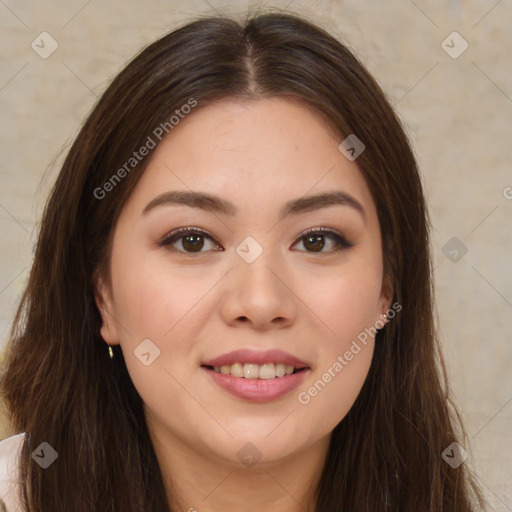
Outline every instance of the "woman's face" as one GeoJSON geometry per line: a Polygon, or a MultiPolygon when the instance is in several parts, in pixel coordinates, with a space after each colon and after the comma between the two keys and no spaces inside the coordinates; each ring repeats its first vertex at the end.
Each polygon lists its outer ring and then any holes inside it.
{"type": "Polygon", "coordinates": [[[375,205],[355,160],[350,162],[338,148],[343,139],[333,137],[319,118],[301,103],[274,98],[242,103],[226,100],[193,111],[153,150],[152,159],[121,213],[115,230],[111,260],[112,290],[107,289],[99,282],[97,301],[103,315],[102,337],[110,344],[120,344],[130,376],[144,403],[148,427],[162,439],[185,445],[205,456],[233,465],[243,464],[245,454],[260,458],[259,465],[283,460],[326,439],[351,408],[367,376],[373,353],[373,331],[364,331],[376,325],[390,305],[391,290],[384,286],[380,231],[375,205]],[[285,359],[276,354],[266,357],[236,355],[230,359],[243,365],[225,368],[252,378],[223,375],[202,365],[239,348],[259,353],[277,349],[303,362],[309,368],[296,375],[259,379],[282,373],[285,359]],[[179,202],[170,193],[204,194],[210,197],[179,202]],[[179,228],[191,228],[192,232],[168,236],[179,228]],[[255,362],[276,364],[258,367],[255,362]],[[314,197],[332,193],[322,200],[314,197]]]}

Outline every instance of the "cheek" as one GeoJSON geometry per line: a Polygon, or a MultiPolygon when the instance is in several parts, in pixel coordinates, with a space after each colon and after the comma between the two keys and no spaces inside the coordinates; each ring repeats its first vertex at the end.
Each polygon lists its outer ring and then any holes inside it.
{"type": "MultiPolygon", "coordinates": [[[[169,322],[173,319],[169,318],[165,321],[166,316],[161,314],[168,301],[172,300],[173,295],[168,293],[164,294],[161,283],[155,281],[143,271],[132,270],[118,275],[118,296],[116,300],[116,310],[119,315],[119,322],[126,322],[126,329],[130,333],[129,337],[133,343],[144,338],[160,338],[163,332],[169,328],[169,322]]],[[[126,338],[121,335],[121,342],[127,342],[126,338]]]]}
{"type": "Polygon", "coordinates": [[[128,257],[118,261],[116,308],[118,319],[126,328],[120,331],[120,344],[130,377],[135,387],[145,403],[155,410],[162,410],[162,404],[178,403],[182,394],[179,382],[185,382],[190,370],[186,365],[192,359],[190,355],[190,340],[195,338],[201,323],[197,317],[203,311],[199,306],[203,302],[194,307],[206,293],[206,284],[201,285],[195,280],[191,278],[178,277],[164,265],[158,265],[153,261],[128,257]],[[150,352],[149,365],[145,366],[141,354],[150,352]],[[149,347],[142,351],[140,346],[149,347]]]}
{"type": "Polygon", "coordinates": [[[331,357],[326,359],[316,372],[315,378],[311,381],[309,386],[299,391],[297,398],[299,405],[302,410],[305,421],[322,425],[323,432],[327,434],[344,418],[353,406],[367,377],[372,358],[374,345],[374,340],[370,339],[364,344],[356,340],[339,350],[332,353],[331,357]]]}
{"type": "MultiPolygon", "coordinates": [[[[300,389],[297,395],[299,407],[306,411],[305,421],[315,421],[322,417],[322,427],[326,433],[336,426],[346,415],[355,402],[366,379],[372,360],[374,345],[374,332],[372,328],[378,316],[378,303],[381,289],[379,267],[375,265],[370,266],[356,263],[350,268],[342,269],[323,281],[323,286],[309,287],[309,292],[304,292],[309,298],[309,302],[326,327],[322,330],[327,334],[317,341],[321,346],[321,357],[313,379],[304,387],[300,389]]],[[[308,289],[305,281],[304,290],[308,289]]]]}
{"type": "Polygon", "coordinates": [[[133,343],[138,342],[145,338],[165,339],[165,335],[187,315],[193,306],[205,292],[199,280],[190,275],[186,275],[178,270],[168,267],[157,258],[133,254],[126,257],[118,257],[116,262],[117,266],[117,271],[113,278],[116,285],[116,310],[120,322],[125,322],[127,330],[133,343]]]}
{"type": "Polygon", "coordinates": [[[133,383],[145,401],[151,402],[157,389],[180,391],[176,381],[171,378],[170,373],[182,382],[189,378],[191,371],[195,371],[199,357],[195,351],[194,341],[200,338],[207,325],[216,306],[215,294],[209,292],[222,275],[212,271],[202,272],[196,268],[181,269],[173,268],[160,258],[149,257],[146,253],[146,257],[131,255],[117,260],[116,289],[116,308],[117,320],[126,328],[120,330],[120,341],[125,361],[133,383]],[[145,366],[136,356],[147,352],[142,350],[147,344],[157,355],[149,366],[145,366]]]}
{"type": "Polygon", "coordinates": [[[374,324],[378,292],[377,287],[369,280],[357,280],[351,276],[331,282],[329,289],[323,295],[324,302],[320,316],[330,330],[327,336],[318,339],[320,357],[312,379],[297,393],[297,400],[305,414],[305,421],[315,422],[322,417],[321,425],[326,434],[336,426],[346,415],[354,404],[367,377],[373,356],[374,344],[374,334],[371,328],[374,324]]]}
{"type": "Polygon", "coordinates": [[[304,301],[322,322],[323,326],[322,330],[332,342],[342,346],[355,337],[367,327],[373,325],[379,313],[378,308],[381,289],[381,277],[377,268],[356,264],[349,267],[341,267],[329,273],[315,275],[314,281],[310,276],[297,277],[300,284],[299,292],[304,301]]]}

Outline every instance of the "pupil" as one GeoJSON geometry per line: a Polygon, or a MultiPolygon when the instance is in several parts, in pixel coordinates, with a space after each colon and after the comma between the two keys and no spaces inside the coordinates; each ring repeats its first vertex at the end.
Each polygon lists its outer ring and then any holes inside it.
{"type": "Polygon", "coordinates": [[[306,240],[306,244],[312,244],[312,247],[314,252],[320,252],[324,245],[323,240],[323,236],[315,235],[317,236],[309,236],[306,240]],[[321,243],[317,243],[320,241],[321,239],[321,243]]]}
{"type": "Polygon", "coordinates": [[[188,249],[191,248],[193,252],[197,252],[201,250],[203,246],[202,239],[201,241],[202,235],[193,234],[186,236],[183,240],[183,245],[184,249],[188,249]],[[190,244],[191,247],[187,247],[187,244],[190,244]]]}

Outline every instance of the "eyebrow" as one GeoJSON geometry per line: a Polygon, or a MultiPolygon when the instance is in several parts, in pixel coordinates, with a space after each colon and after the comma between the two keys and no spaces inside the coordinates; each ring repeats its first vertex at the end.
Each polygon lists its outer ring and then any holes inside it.
{"type": "MultiPolygon", "coordinates": [[[[195,191],[168,191],[156,197],[147,204],[142,213],[144,216],[150,211],[158,207],[172,205],[183,205],[204,210],[209,212],[232,216],[236,215],[238,208],[232,203],[217,196],[206,193],[195,191]]],[[[286,202],[280,210],[279,215],[280,218],[312,211],[330,206],[339,205],[351,207],[360,213],[364,220],[366,220],[365,210],[359,201],[347,193],[342,191],[330,191],[328,192],[305,196],[286,202]]]]}

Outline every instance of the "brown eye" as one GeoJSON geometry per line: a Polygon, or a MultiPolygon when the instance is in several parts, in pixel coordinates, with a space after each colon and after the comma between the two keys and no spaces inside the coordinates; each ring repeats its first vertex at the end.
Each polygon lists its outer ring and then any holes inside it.
{"type": "Polygon", "coordinates": [[[353,246],[346,238],[334,231],[323,228],[315,228],[308,231],[300,237],[298,243],[302,242],[304,247],[306,248],[306,252],[320,253],[321,252],[338,252],[342,250],[353,246]],[[326,246],[332,248],[329,250],[323,250],[326,246]]]}
{"type": "Polygon", "coordinates": [[[185,253],[195,253],[206,252],[209,250],[219,251],[223,249],[216,243],[215,239],[204,231],[196,228],[181,228],[168,234],[159,244],[160,246],[164,246],[172,250],[185,253]],[[202,251],[205,246],[207,246],[206,251],[202,251]],[[207,241],[211,242],[209,248],[207,241]]]}
{"type": "MultiPolygon", "coordinates": [[[[198,254],[202,252],[215,251],[223,251],[224,249],[218,244],[214,238],[205,231],[198,228],[180,228],[168,234],[158,245],[168,248],[170,250],[187,254],[198,254]]],[[[345,237],[334,231],[323,228],[316,228],[308,231],[300,237],[298,241],[294,246],[302,242],[306,252],[314,253],[337,252],[353,246],[345,237]],[[323,249],[327,247],[327,251],[323,249]]]]}
{"type": "Polygon", "coordinates": [[[191,234],[186,236],[182,237],[182,246],[185,250],[193,252],[200,252],[204,244],[203,235],[197,234],[191,234]]]}
{"type": "Polygon", "coordinates": [[[323,248],[325,245],[324,235],[313,235],[315,236],[310,236],[306,237],[303,239],[304,247],[306,247],[309,251],[310,247],[313,252],[320,252],[323,248]]]}

